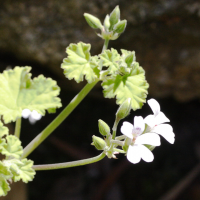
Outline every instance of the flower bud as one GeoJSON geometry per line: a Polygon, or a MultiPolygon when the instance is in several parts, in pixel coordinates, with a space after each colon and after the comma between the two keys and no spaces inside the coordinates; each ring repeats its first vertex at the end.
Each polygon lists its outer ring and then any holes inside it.
{"type": "Polygon", "coordinates": [[[116,118],[118,121],[124,118],[130,113],[131,107],[131,98],[126,99],[123,103],[122,103],[117,111],[116,116],[116,118]]]}
{"type": "Polygon", "coordinates": [[[112,27],[117,23],[118,23],[118,22],[120,19],[120,11],[119,6],[116,6],[115,8],[110,15],[110,19],[109,20],[112,27]]]}
{"type": "Polygon", "coordinates": [[[109,136],[110,134],[110,129],[108,125],[102,120],[98,120],[99,130],[100,133],[104,136],[109,136]]]}
{"type": "Polygon", "coordinates": [[[108,31],[110,27],[109,15],[106,15],[104,22],[104,27],[106,31],[108,31]]]}
{"type": "Polygon", "coordinates": [[[125,63],[126,62],[128,66],[130,66],[134,60],[134,54],[132,53],[128,55],[127,55],[125,59],[125,63]]]}
{"type": "Polygon", "coordinates": [[[93,140],[92,145],[94,145],[95,146],[97,150],[104,150],[106,146],[106,145],[105,141],[101,138],[94,135],[92,137],[93,140]]]}
{"type": "Polygon", "coordinates": [[[99,19],[96,17],[90,14],[86,13],[84,13],[84,16],[86,20],[90,27],[92,27],[94,29],[99,29],[97,28],[102,29],[102,25],[99,19]]]}
{"type": "Polygon", "coordinates": [[[128,20],[123,20],[119,22],[114,26],[113,30],[115,32],[113,33],[118,33],[119,34],[123,33],[126,27],[127,21],[128,20]]]}

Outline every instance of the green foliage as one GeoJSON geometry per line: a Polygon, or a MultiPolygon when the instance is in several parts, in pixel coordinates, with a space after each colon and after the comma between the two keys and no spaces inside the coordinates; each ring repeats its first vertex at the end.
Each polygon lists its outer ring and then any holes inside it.
{"type": "Polygon", "coordinates": [[[107,68],[109,69],[107,69],[110,74],[111,74],[117,71],[119,67],[117,62],[120,60],[120,54],[115,49],[111,48],[111,50],[105,50],[100,56],[100,57],[103,61],[103,66],[109,67],[107,68]]]}
{"type": "Polygon", "coordinates": [[[31,80],[31,74],[29,73],[32,67],[16,67],[12,70],[7,70],[0,74],[0,112],[3,117],[5,123],[8,123],[12,121],[16,121],[16,119],[22,116],[22,110],[26,108],[30,110],[35,110],[42,115],[44,115],[46,110],[54,108],[58,108],[61,107],[60,99],[58,97],[60,90],[55,81],[49,78],[46,78],[42,75],[38,76],[38,77],[31,80]]]}
{"type": "Polygon", "coordinates": [[[29,183],[28,182],[33,180],[35,173],[36,172],[32,169],[33,163],[33,161],[25,159],[21,160],[15,159],[10,159],[12,160],[7,160],[5,163],[6,167],[7,165],[9,169],[12,173],[13,175],[12,179],[16,182],[21,180],[25,183],[29,183]]]}
{"type": "Polygon", "coordinates": [[[12,174],[8,168],[0,161],[0,196],[6,196],[8,191],[10,191],[10,187],[8,181],[11,179],[12,175],[12,174]]]}
{"type": "Polygon", "coordinates": [[[0,122],[0,138],[6,135],[8,135],[8,128],[4,126],[3,125],[1,121],[0,122]]]}
{"type": "Polygon", "coordinates": [[[107,98],[113,98],[116,96],[117,100],[117,104],[122,104],[126,99],[131,98],[131,106],[133,110],[135,110],[141,108],[144,102],[146,102],[147,90],[149,86],[145,79],[145,72],[141,66],[140,68],[139,63],[138,64],[135,60],[135,53],[130,51],[122,50],[122,54],[120,58],[118,54],[117,54],[115,50],[112,49],[111,51],[107,50],[100,56],[103,60],[105,65],[108,66],[108,72],[109,72],[106,78],[105,77],[102,84],[104,91],[104,96],[107,98]]]}
{"type": "Polygon", "coordinates": [[[35,173],[36,172],[32,169],[33,163],[33,161],[25,159],[20,158],[23,152],[21,144],[21,142],[17,137],[12,135],[8,135],[8,131],[6,127],[5,128],[1,122],[0,123],[0,130],[4,130],[5,131],[3,137],[5,138],[0,138],[0,152],[3,156],[4,154],[4,158],[0,163],[0,196],[6,196],[8,191],[10,190],[10,186],[9,185],[12,181],[16,182],[21,180],[26,183],[33,180],[35,173]]]}
{"type": "Polygon", "coordinates": [[[23,149],[21,145],[21,141],[15,136],[11,135],[8,135],[6,138],[6,142],[3,146],[2,151],[1,149],[1,153],[7,157],[11,157],[20,158],[21,154],[22,156],[23,150],[23,149]]]}
{"type": "Polygon", "coordinates": [[[89,83],[93,82],[98,76],[98,58],[97,56],[91,57],[90,52],[91,45],[80,42],[77,44],[70,44],[66,51],[68,55],[68,57],[64,59],[62,64],[61,67],[64,71],[65,76],[70,80],[74,78],[74,80],[78,83],[83,80],[84,75],[85,77],[88,82],[89,83]]]}

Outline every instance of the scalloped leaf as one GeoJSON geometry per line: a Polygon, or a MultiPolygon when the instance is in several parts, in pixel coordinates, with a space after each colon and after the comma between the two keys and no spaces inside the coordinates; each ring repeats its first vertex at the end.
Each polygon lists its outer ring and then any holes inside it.
{"type": "Polygon", "coordinates": [[[108,67],[108,69],[109,73],[113,73],[117,71],[119,68],[118,62],[120,59],[120,54],[115,49],[111,48],[111,50],[105,50],[101,55],[100,53],[100,57],[103,61],[103,65],[107,67],[108,67]]]}
{"type": "Polygon", "coordinates": [[[131,106],[133,110],[135,110],[141,108],[144,102],[146,102],[147,90],[149,86],[145,79],[145,73],[141,66],[140,68],[139,65],[136,61],[130,73],[128,74],[123,75],[119,75],[108,77],[103,81],[102,86],[104,90],[104,96],[107,98],[113,98],[116,96],[117,100],[117,104],[122,104],[127,98],[131,98],[131,106]]]}
{"type": "Polygon", "coordinates": [[[64,73],[66,77],[70,80],[73,79],[78,83],[82,81],[83,81],[85,75],[85,79],[90,83],[94,82],[97,77],[98,79],[98,75],[95,73],[98,72],[94,69],[97,69],[99,61],[97,56],[91,57],[90,52],[91,45],[80,42],[77,44],[69,44],[71,45],[67,48],[66,52],[68,55],[68,57],[64,59],[62,65],[61,63],[61,68],[64,69],[64,73]]]}
{"type": "Polygon", "coordinates": [[[0,196],[6,196],[8,191],[10,191],[10,187],[8,182],[6,181],[12,177],[12,173],[10,171],[7,166],[5,166],[0,160],[0,196]]]}
{"type": "Polygon", "coordinates": [[[8,160],[6,164],[9,166],[10,170],[11,171],[13,175],[12,179],[16,182],[20,180],[21,180],[25,183],[29,183],[27,182],[32,181],[35,175],[36,174],[34,169],[32,168],[33,164],[33,161],[29,160],[25,158],[26,159],[21,160],[15,159],[8,160]]]}
{"type": "Polygon", "coordinates": [[[28,109],[32,111],[35,110],[42,115],[44,115],[46,110],[54,108],[58,108],[62,106],[60,100],[57,96],[59,95],[60,90],[56,82],[50,78],[46,78],[42,75],[38,76],[38,77],[31,80],[31,75],[29,72],[31,69],[31,67],[16,67],[12,70],[7,70],[0,74],[0,112],[3,117],[5,123],[8,123],[12,121],[16,121],[16,119],[22,116],[22,109],[28,109]]]}
{"type": "MultiPolygon", "coordinates": [[[[7,126],[6,128],[0,120],[0,138],[6,135],[8,135],[8,131],[9,133],[7,126]]],[[[1,141],[0,144],[1,146],[1,141]]]]}
{"type": "Polygon", "coordinates": [[[3,145],[1,153],[4,155],[6,155],[6,157],[10,157],[11,155],[11,157],[20,158],[21,154],[22,156],[23,150],[23,149],[21,145],[21,141],[15,136],[11,135],[8,135],[6,138],[7,142],[3,145]]]}

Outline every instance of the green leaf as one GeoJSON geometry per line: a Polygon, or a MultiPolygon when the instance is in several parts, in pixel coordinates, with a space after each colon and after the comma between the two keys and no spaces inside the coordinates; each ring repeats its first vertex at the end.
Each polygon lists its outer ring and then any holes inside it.
{"type": "Polygon", "coordinates": [[[13,157],[18,158],[22,155],[23,151],[23,149],[21,145],[21,141],[15,136],[11,135],[8,135],[6,138],[7,142],[4,144],[1,152],[2,154],[8,156],[6,157],[11,157],[9,156],[13,157]]]}
{"type": "Polygon", "coordinates": [[[110,72],[111,74],[115,72],[119,69],[118,62],[120,59],[120,54],[115,49],[111,48],[111,50],[105,50],[100,56],[100,57],[103,61],[103,65],[107,67],[108,67],[109,74],[110,72]]]}
{"type": "Polygon", "coordinates": [[[25,159],[21,160],[15,159],[10,159],[12,160],[7,160],[5,164],[9,166],[10,170],[11,171],[13,175],[12,179],[16,182],[20,180],[21,180],[25,183],[29,183],[27,182],[32,181],[36,173],[32,167],[33,165],[33,161],[25,159]]]}
{"type": "Polygon", "coordinates": [[[131,106],[133,110],[135,110],[141,108],[144,102],[146,102],[147,90],[149,86],[145,79],[145,73],[143,69],[139,65],[136,61],[134,65],[134,66],[129,74],[112,76],[108,77],[104,80],[102,84],[104,91],[104,96],[107,98],[113,98],[116,96],[117,100],[117,104],[122,104],[126,99],[131,98],[131,106]]]}
{"type": "Polygon", "coordinates": [[[10,187],[8,182],[6,181],[10,179],[11,179],[12,175],[12,174],[8,168],[9,167],[5,166],[0,160],[0,196],[6,196],[8,191],[10,191],[10,187]]]}
{"type": "Polygon", "coordinates": [[[2,196],[6,196],[8,191],[10,191],[10,187],[7,181],[8,180],[2,179],[0,177],[0,198],[2,196]]]}
{"type": "MultiPolygon", "coordinates": [[[[2,125],[4,124],[0,121],[0,138],[6,135],[8,135],[8,128],[2,125]]],[[[0,143],[1,145],[1,141],[0,143]]]]}
{"type": "Polygon", "coordinates": [[[54,81],[50,78],[46,78],[42,75],[38,76],[38,77],[31,80],[31,74],[28,72],[32,69],[29,67],[16,67],[12,70],[8,70],[3,72],[0,76],[0,112],[3,117],[5,123],[8,123],[12,121],[16,121],[16,119],[22,116],[22,110],[24,109],[35,110],[42,115],[44,115],[46,109],[53,108],[57,108],[61,107],[60,98],[56,97],[59,95],[60,90],[57,85],[56,81],[54,81]]]}
{"type": "Polygon", "coordinates": [[[65,76],[70,80],[74,78],[77,83],[78,83],[83,80],[84,75],[85,77],[89,84],[90,83],[94,82],[97,77],[98,79],[98,75],[95,73],[95,69],[97,69],[98,65],[98,59],[95,55],[95,57],[91,57],[90,52],[91,45],[80,42],[77,44],[70,44],[70,45],[67,49],[67,51],[68,57],[64,59],[62,64],[61,67],[64,71],[65,76]]]}

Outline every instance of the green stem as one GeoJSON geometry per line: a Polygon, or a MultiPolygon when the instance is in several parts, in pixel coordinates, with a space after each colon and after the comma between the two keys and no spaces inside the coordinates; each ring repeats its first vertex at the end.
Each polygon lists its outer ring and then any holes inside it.
{"type": "Polygon", "coordinates": [[[120,146],[123,146],[124,142],[122,141],[111,140],[112,145],[113,144],[116,144],[120,146]]]}
{"type": "Polygon", "coordinates": [[[103,47],[102,52],[108,48],[109,40],[107,39],[105,39],[103,47]]]}
{"type": "Polygon", "coordinates": [[[35,170],[51,170],[65,168],[75,167],[78,166],[90,164],[98,161],[103,159],[105,157],[105,153],[104,152],[99,155],[98,156],[87,159],[80,160],[78,161],[67,162],[63,163],[52,164],[42,165],[34,165],[32,168],[35,170]]]}
{"type": "Polygon", "coordinates": [[[115,140],[122,140],[126,138],[126,136],[124,135],[120,135],[122,136],[115,137],[115,140]]]}
{"type": "Polygon", "coordinates": [[[113,129],[112,139],[114,140],[116,136],[117,127],[120,120],[118,120],[116,119],[113,126],[112,131],[113,129]]]}
{"type": "Polygon", "coordinates": [[[97,83],[99,81],[97,78],[97,80],[89,84],[89,83],[76,95],[68,105],[53,121],[37,136],[26,146],[23,153],[22,158],[25,158],[36,148],[55,130],[68,116],[79,104],[83,99],[91,90],[97,83]]]}
{"type": "Polygon", "coordinates": [[[17,119],[16,122],[15,127],[15,131],[14,135],[19,138],[20,137],[21,127],[21,117],[17,119]]]}
{"type": "Polygon", "coordinates": [[[121,153],[127,153],[125,151],[120,149],[114,148],[112,149],[115,151],[121,153]]]}

